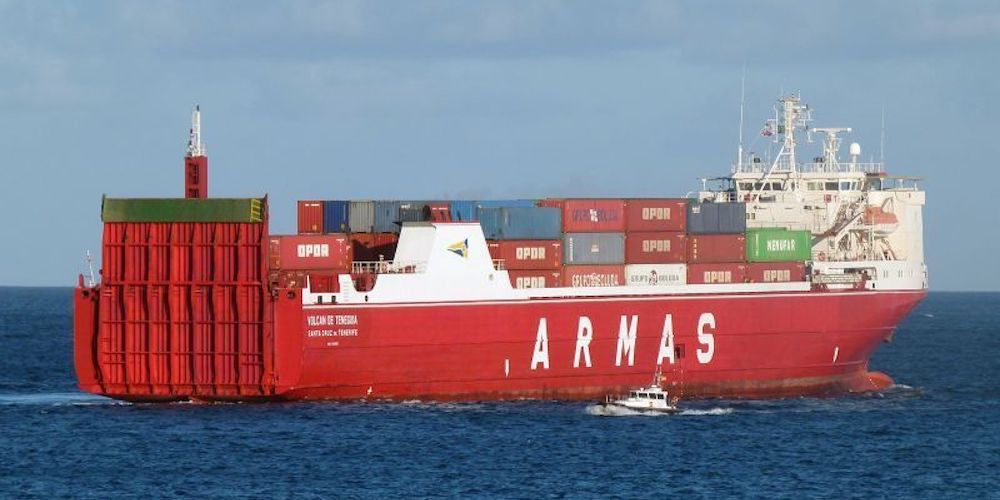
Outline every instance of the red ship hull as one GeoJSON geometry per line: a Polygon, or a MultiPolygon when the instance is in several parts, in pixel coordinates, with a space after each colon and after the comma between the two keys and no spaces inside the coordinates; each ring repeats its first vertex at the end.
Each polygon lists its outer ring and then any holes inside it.
{"type": "Polygon", "coordinates": [[[484,302],[303,306],[298,292],[286,290],[266,298],[257,314],[269,321],[257,342],[250,331],[233,330],[231,342],[222,337],[227,332],[187,332],[189,340],[170,337],[181,330],[164,327],[158,350],[98,326],[95,294],[77,293],[77,370],[82,390],[126,400],[204,399],[209,400],[387,399],[406,400],[594,399],[649,383],[659,362],[665,384],[684,398],[797,396],[876,390],[892,383],[886,375],[868,372],[868,360],[880,343],[890,339],[896,325],[924,298],[926,291],[867,291],[760,293],[583,298],[484,302]],[[112,366],[107,359],[125,360],[112,366]]]}

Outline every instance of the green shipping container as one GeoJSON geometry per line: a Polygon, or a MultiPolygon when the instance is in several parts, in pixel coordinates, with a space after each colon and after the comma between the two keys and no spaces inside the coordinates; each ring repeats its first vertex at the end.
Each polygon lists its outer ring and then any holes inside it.
{"type": "Polygon", "coordinates": [[[811,243],[811,235],[810,231],[789,230],[778,228],[756,228],[747,230],[746,241],[746,254],[748,262],[802,262],[812,260],[811,243]]]}
{"type": "Polygon", "coordinates": [[[107,222],[210,222],[255,223],[262,222],[265,215],[265,200],[256,198],[214,198],[198,199],[178,198],[118,199],[105,197],[102,202],[102,221],[107,222]]]}

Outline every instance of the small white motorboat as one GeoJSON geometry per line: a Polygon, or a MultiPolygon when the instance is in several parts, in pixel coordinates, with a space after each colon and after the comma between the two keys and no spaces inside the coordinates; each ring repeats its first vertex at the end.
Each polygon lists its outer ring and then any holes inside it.
{"type": "Polygon", "coordinates": [[[607,396],[604,406],[611,408],[624,408],[630,410],[642,412],[677,413],[681,411],[676,405],[679,398],[668,394],[660,385],[661,374],[658,368],[654,376],[653,382],[650,386],[630,391],[627,397],[617,399],[607,396]]]}

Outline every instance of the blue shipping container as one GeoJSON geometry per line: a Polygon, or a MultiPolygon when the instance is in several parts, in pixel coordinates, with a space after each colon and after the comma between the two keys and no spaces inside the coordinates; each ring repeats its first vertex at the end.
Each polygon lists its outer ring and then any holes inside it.
{"type": "Polygon", "coordinates": [[[537,204],[536,200],[528,199],[510,199],[508,200],[482,200],[477,202],[480,208],[526,208],[535,207],[537,204]]]}
{"type": "Polygon", "coordinates": [[[492,208],[486,207],[478,209],[479,219],[486,239],[501,240],[532,239],[560,239],[562,228],[562,209],[546,207],[510,207],[492,208]]]}
{"type": "Polygon", "coordinates": [[[348,232],[349,224],[348,205],[348,201],[331,200],[323,201],[323,211],[324,215],[323,232],[328,234],[333,233],[343,233],[348,232]]]}
{"type": "Polygon", "coordinates": [[[740,234],[746,232],[746,203],[725,203],[703,202],[701,203],[692,203],[688,205],[687,220],[687,233],[692,234],[740,234]]]}
{"type": "Polygon", "coordinates": [[[374,217],[373,232],[380,233],[399,232],[400,226],[398,225],[400,209],[402,202],[396,201],[375,201],[374,206],[374,217]]]}
{"type": "Polygon", "coordinates": [[[450,212],[452,221],[461,221],[465,222],[478,220],[478,209],[483,208],[530,208],[536,206],[536,201],[528,199],[512,199],[510,200],[482,200],[478,201],[462,200],[455,200],[450,203],[450,212]]]}
{"type": "Polygon", "coordinates": [[[476,202],[467,200],[456,200],[450,202],[450,213],[452,221],[458,221],[465,222],[478,220],[477,207],[476,202]]]}

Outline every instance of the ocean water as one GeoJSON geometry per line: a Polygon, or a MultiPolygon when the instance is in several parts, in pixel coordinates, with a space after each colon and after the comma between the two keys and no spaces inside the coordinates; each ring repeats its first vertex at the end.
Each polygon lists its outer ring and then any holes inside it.
{"type": "Polygon", "coordinates": [[[680,416],[601,416],[587,403],[531,402],[448,404],[413,402],[395,405],[350,403],[128,405],[79,393],[74,386],[71,344],[71,289],[0,289],[0,497],[130,498],[159,497],[395,498],[400,497],[611,498],[743,496],[763,498],[1000,498],[1000,293],[932,293],[873,359],[872,367],[891,374],[899,385],[881,394],[758,401],[706,401],[690,403],[680,416]]]}

